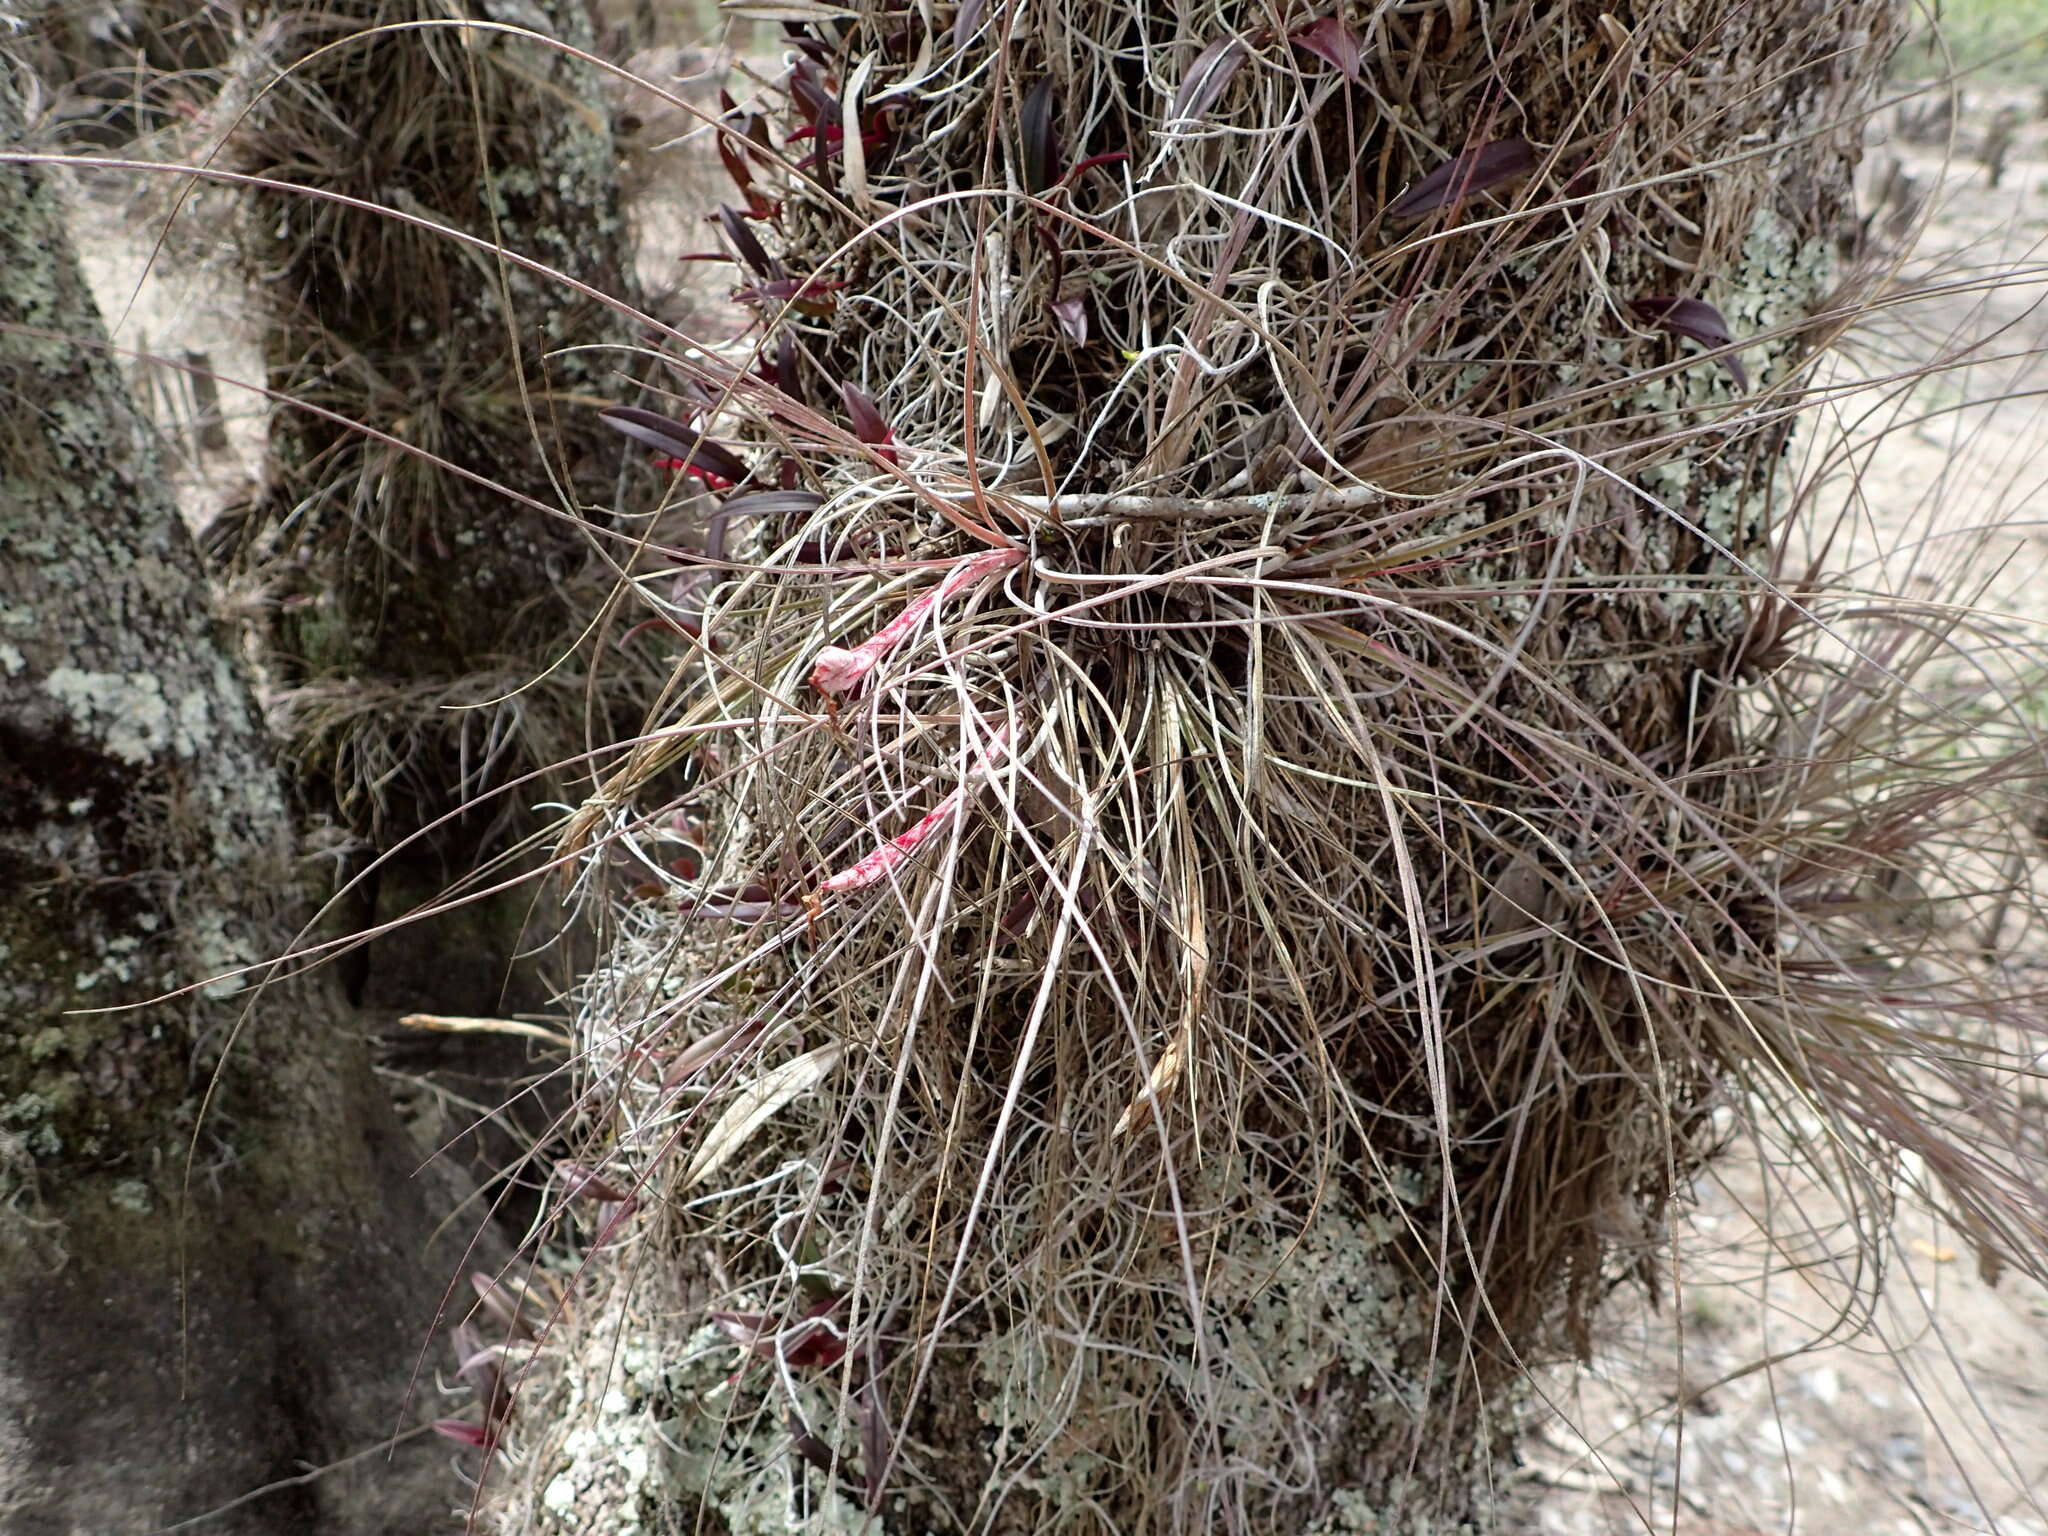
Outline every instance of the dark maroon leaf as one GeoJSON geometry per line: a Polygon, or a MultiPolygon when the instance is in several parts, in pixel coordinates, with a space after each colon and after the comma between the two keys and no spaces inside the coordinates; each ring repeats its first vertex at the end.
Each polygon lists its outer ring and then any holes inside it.
{"type": "Polygon", "coordinates": [[[733,134],[721,129],[716,136],[718,153],[729,176],[739,191],[751,201],[753,196],[753,178],[746,156],[737,145],[733,134]]]}
{"type": "Polygon", "coordinates": [[[1388,218],[1409,219],[1425,215],[1470,196],[1529,174],[1537,164],[1536,150],[1523,139],[1513,138],[1485,144],[1458,156],[1433,170],[1401,195],[1387,210],[1388,218]]]}
{"type": "Polygon", "coordinates": [[[763,278],[779,278],[783,275],[780,263],[770,256],[747,228],[743,216],[730,206],[720,205],[718,218],[735,250],[745,265],[763,278]]]}
{"type": "Polygon", "coordinates": [[[736,302],[747,303],[773,302],[790,304],[803,313],[814,315],[831,314],[838,306],[831,292],[844,286],[842,282],[811,279],[778,278],[760,284],[734,290],[732,296],[736,302]]]}
{"type": "Polygon", "coordinates": [[[822,294],[844,287],[843,283],[834,280],[806,279],[783,277],[735,290],[734,297],[743,302],[766,300],[787,302],[812,295],[822,294]]]}
{"type": "Polygon", "coordinates": [[[498,1424],[510,1414],[511,1392],[505,1381],[499,1355],[495,1349],[484,1344],[474,1330],[465,1325],[458,1325],[453,1332],[453,1344],[458,1359],[457,1374],[474,1392],[484,1411],[484,1420],[487,1425],[498,1424]]]}
{"type": "Polygon", "coordinates": [[[1735,340],[1724,319],[1715,307],[1703,301],[1689,298],[1653,297],[1632,302],[1630,308],[1643,319],[1710,346],[1730,345],[1735,340]]]}
{"type": "Polygon", "coordinates": [[[806,1429],[795,1414],[790,1413],[785,1423],[791,1435],[791,1446],[803,1460],[819,1472],[829,1475],[834,1471],[835,1458],[830,1448],[820,1439],[806,1429]]]}
{"type": "Polygon", "coordinates": [[[1249,57],[1249,49],[1242,39],[1228,38],[1211,43],[1197,56],[1180,85],[1167,119],[1168,125],[1204,117],[1249,57]]]}
{"type": "Polygon", "coordinates": [[[785,41],[814,63],[821,66],[828,62],[831,56],[831,48],[821,37],[812,34],[807,23],[784,19],[782,26],[785,41]]]}
{"type": "Polygon", "coordinates": [[[1060,171],[1053,79],[1046,77],[1038,81],[1026,95],[1020,115],[1025,191],[1035,194],[1048,189],[1060,179],[1060,171]]]}
{"type": "Polygon", "coordinates": [[[756,1350],[764,1332],[772,1331],[776,1321],[773,1315],[764,1313],[746,1313],[730,1311],[712,1311],[709,1316],[734,1342],[751,1351],[756,1350]]]}
{"type": "Polygon", "coordinates": [[[1037,891],[1027,889],[1010,907],[999,921],[999,929],[1007,940],[1014,942],[1023,938],[1029,930],[1038,910],[1039,898],[1037,891]]]}
{"type": "Polygon", "coordinates": [[[889,1464],[893,1449],[893,1438],[886,1417],[886,1410],[879,1386],[872,1374],[860,1390],[857,1401],[858,1428],[862,1450],[862,1470],[868,1510],[878,1510],[881,1501],[883,1469],[889,1464]]]}
{"type": "Polygon", "coordinates": [[[1308,27],[1290,35],[1290,41],[1324,60],[1355,84],[1361,80],[1363,55],[1360,41],[1339,16],[1331,15],[1320,19],[1308,27]]]}
{"type": "Polygon", "coordinates": [[[826,126],[838,124],[841,116],[840,103],[825,84],[823,71],[815,61],[809,58],[801,58],[790,69],[789,86],[792,100],[815,131],[821,134],[826,126]]]}
{"type": "Polygon", "coordinates": [[[1049,308],[1062,338],[1071,345],[1080,346],[1087,344],[1090,332],[1089,317],[1085,299],[1079,295],[1051,301],[1049,308]]]}
{"type": "Polygon", "coordinates": [[[600,419],[615,430],[661,452],[683,458],[701,434],[693,426],[637,407],[609,406],[600,411],[600,419]]]}
{"type": "MultiPolygon", "coordinates": [[[[1652,297],[1631,302],[1629,307],[1639,318],[1680,336],[1695,340],[1710,348],[1731,347],[1736,339],[1718,309],[1704,301],[1692,298],[1652,297]]],[[[1747,392],[1749,386],[1748,373],[1735,354],[1731,353],[1723,359],[1739,386],[1747,392]]]]}
{"type": "Polygon", "coordinates": [[[782,393],[792,400],[801,401],[803,397],[794,336],[785,328],[778,339],[775,366],[775,383],[782,393]]]}
{"type": "Polygon", "coordinates": [[[778,490],[749,493],[731,498],[722,504],[720,511],[727,516],[753,515],[766,516],[805,515],[823,504],[824,498],[814,492],[795,490],[788,491],[778,490]]]}
{"type": "Polygon", "coordinates": [[[639,1209],[638,1198],[630,1198],[614,1206],[608,1208],[611,1212],[591,1243],[594,1250],[606,1247],[622,1234],[626,1220],[639,1209]]]}
{"type": "Polygon", "coordinates": [[[872,398],[852,382],[841,382],[840,392],[856,435],[862,442],[872,444],[886,443],[893,440],[891,431],[872,398]]]}
{"type": "Polygon", "coordinates": [[[781,1345],[781,1357],[792,1367],[804,1369],[830,1367],[838,1364],[847,1354],[847,1340],[823,1322],[799,1326],[781,1345]]]}
{"type": "Polygon", "coordinates": [[[760,1037],[767,1025],[766,1019],[756,1018],[741,1025],[717,1031],[694,1042],[680,1053],[662,1077],[663,1088],[676,1087],[731,1056],[751,1047],[760,1037]]]}
{"type": "Polygon", "coordinates": [[[600,419],[617,431],[682,462],[702,473],[714,475],[736,486],[750,474],[746,464],[727,448],[704,436],[694,427],[650,411],[628,406],[609,406],[600,411],[600,419]]]}

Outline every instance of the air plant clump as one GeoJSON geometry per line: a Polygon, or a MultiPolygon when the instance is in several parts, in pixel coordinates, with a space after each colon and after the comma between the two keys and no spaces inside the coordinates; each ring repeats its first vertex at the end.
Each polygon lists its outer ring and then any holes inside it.
{"type": "Polygon", "coordinates": [[[894,1530],[1288,1530],[1357,1506],[1393,1528],[1485,1518],[1537,1364],[1588,1354],[1594,1309],[1625,1281],[1656,1294],[1669,1224],[1733,1121],[1886,1206],[1909,1183],[1999,1264],[2044,1265],[2040,1164],[2009,1122],[2012,1007],[1971,955],[1902,931],[1859,893],[1932,844],[1995,850],[1998,806],[2040,772],[2038,743],[1987,753],[1915,676],[1971,648],[1955,611],[1889,605],[1825,568],[1837,458],[1796,466],[1787,447],[1826,348],[1855,319],[1859,272],[1836,258],[1861,120],[1895,23],[1878,4],[1771,13],[1707,0],[1635,21],[1560,3],[1261,14],[1234,7],[923,12],[870,4],[788,25],[781,89],[718,118],[719,152],[745,206],[719,215],[752,329],[735,349],[677,348],[702,407],[687,423],[626,403],[607,419],[657,452],[734,482],[719,552],[679,551],[678,568],[712,571],[674,698],[570,823],[562,851],[617,937],[584,994],[585,1128],[638,1182],[618,1261],[678,1349],[716,1328],[732,1366],[717,1392],[667,1403],[693,1448],[663,1486],[677,1524],[783,1489],[794,1512],[836,1500],[894,1530]],[[1791,325],[1736,337],[1723,302],[1795,279],[1744,255],[1765,221],[1825,255],[1791,325]],[[678,813],[703,830],[687,875],[641,858],[630,895],[602,882],[611,846],[643,847],[678,813]],[[1682,497],[1646,488],[1682,463],[1682,497]]]}

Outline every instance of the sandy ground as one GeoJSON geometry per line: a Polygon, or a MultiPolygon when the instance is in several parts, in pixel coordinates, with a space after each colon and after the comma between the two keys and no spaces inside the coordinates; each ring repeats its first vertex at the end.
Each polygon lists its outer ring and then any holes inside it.
{"type": "MultiPolygon", "coordinates": [[[[1660,1315],[1618,1303],[1604,1323],[1598,1366],[1545,1381],[1560,1413],[1527,1451],[1519,1529],[1534,1533],[1671,1532],[1675,1536],[1986,1531],[2048,1536],[2048,1293],[2013,1276],[1987,1284],[1967,1246],[1918,1217],[1903,1216],[1886,1244],[1881,1300],[1865,1328],[1844,1315],[1859,1281],[1837,1193],[1775,1166],[1767,1150],[1738,1148],[1704,1183],[1670,1261],[1676,1281],[1660,1315]],[[1812,1231],[1811,1251],[1775,1252],[1761,1232],[1812,1231]]],[[[2027,391],[2048,391],[2048,320],[2036,309],[2048,288],[2012,275],[2048,254],[2048,134],[2031,95],[1974,96],[1951,161],[1941,146],[1903,141],[1893,117],[1875,125],[1869,170],[1874,192],[1892,155],[1925,195],[1920,254],[1901,268],[1901,283],[2001,272],[1998,288],[1916,301],[1876,328],[1848,365],[1869,378],[1981,338],[1973,367],[1900,391],[1902,425],[1852,497],[1848,557],[1875,587],[1896,591],[1940,576],[1988,521],[2001,560],[1984,600],[2022,625],[2048,617],[2047,416],[2027,391]],[[2000,106],[2023,112],[2001,188],[1969,157],[2000,106]],[[2012,394],[2004,404],[1953,408],[2012,394]]],[[[175,260],[152,261],[159,224],[130,194],[104,185],[78,195],[79,243],[118,346],[182,362],[201,352],[226,380],[256,381],[261,365],[232,269],[197,217],[174,244],[175,260]]],[[[258,395],[224,386],[225,447],[199,447],[188,380],[175,367],[139,360],[130,365],[166,436],[182,506],[196,527],[245,492],[261,467],[263,402],[258,395]]],[[[637,173],[644,276],[657,287],[674,277],[673,254],[712,244],[685,204],[708,185],[700,167],[662,162],[653,147],[688,129],[688,120],[650,111],[637,173]]],[[[2048,962],[2017,956],[2011,964],[2048,982],[2048,962]]],[[[1881,233],[1897,201],[1875,216],[1881,233]]],[[[670,301],[681,319],[691,296],[670,301]]]]}
{"type": "MultiPolygon", "coordinates": [[[[1878,1305],[1859,1329],[1854,1243],[1838,1193],[1779,1165],[1768,1149],[1739,1147],[1704,1180],[1671,1257],[1676,1292],[1656,1317],[1624,1302],[1609,1308],[1595,1366],[1552,1382],[1560,1415],[1528,1449],[1522,1530],[1533,1533],[1671,1532],[1673,1536],[1919,1536],[1956,1531],[2048,1536],[2048,1290],[2009,1273],[1994,1286],[1980,1276],[1971,1246],[1922,1217],[1903,1213],[1885,1246],[1878,1305]],[[1806,1244],[1764,1241],[1764,1230],[1815,1234],[1806,1244]]],[[[1868,472],[1836,493],[1850,520],[1835,562],[1882,592],[1946,591],[1943,574],[1967,556],[1985,575],[1982,605],[2034,634],[2048,618],[2048,413],[2039,394],[2048,390],[2048,274],[2027,269],[2048,259],[2048,133],[2033,93],[1971,93],[1954,144],[1911,142],[1894,115],[1874,125],[1867,175],[1874,198],[1893,156],[1914,182],[1924,229],[1893,290],[1902,301],[1851,354],[1844,373],[1879,378],[1932,357],[1968,352],[1970,363],[1896,392],[1893,430],[1868,472]],[[2022,114],[1999,188],[1973,157],[2000,109],[2022,114]],[[1908,299],[1918,285],[1956,287],[1995,273],[1996,287],[1908,299]]],[[[2037,952],[2009,957],[2016,982],[2048,983],[2048,958],[2037,952]]],[[[1896,200],[1873,218],[1880,245],[1904,243],[1884,233],[1896,200]]],[[[1870,399],[1862,397],[1836,424],[1858,417],[1870,399]]]]}

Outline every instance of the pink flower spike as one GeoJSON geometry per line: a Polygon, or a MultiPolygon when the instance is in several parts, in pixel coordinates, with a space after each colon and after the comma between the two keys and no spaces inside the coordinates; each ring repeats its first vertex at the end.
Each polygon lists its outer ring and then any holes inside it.
{"type": "Polygon", "coordinates": [[[1022,563],[1023,551],[1015,548],[983,552],[960,560],[937,587],[913,601],[891,621],[855,649],[830,646],[821,650],[810,676],[811,687],[829,696],[840,696],[854,691],[878,663],[920,623],[922,619],[955,593],[988,577],[1022,563]]]}
{"type": "Polygon", "coordinates": [[[860,889],[879,882],[905,863],[924,840],[957,811],[963,797],[963,789],[957,788],[947,794],[937,807],[908,830],[864,857],[854,865],[823,882],[819,888],[819,896],[837,895],[860,889]]]}
{"type": "MultiPolygon", "coordinates": [[[[921,844],[960,809],[970,785],[964,782],[943,798],[937,807],[911,827],[849,867],[821,883],[815,898],[843,894],[876,884],[897,870],[913,855],[921,844]]],[[[993,738],[987,749],[978,755],[975,773],[990,770],[1007,756],[1010,732],[1007,727],[993,738]]]]}

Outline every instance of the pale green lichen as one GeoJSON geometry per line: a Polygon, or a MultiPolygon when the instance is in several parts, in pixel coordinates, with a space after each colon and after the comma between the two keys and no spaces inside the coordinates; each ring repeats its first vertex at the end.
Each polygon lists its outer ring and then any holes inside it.
{"type": "MultiPolygon", "coordinates": [[[[1431,1198],[1432,1179],[1423,1167],[1395,1167],[1366,1210],[1333,1191],[1321,1199],[1306,1229],[1260,1221],[1281,1208],[1269,1190],[1241,1187],[1229,1204],[1245,1213],[1240,1239],[1204,1258],[1201,1341],[1185,1313],[1159,1323],[1160,1354],[1142,1363],[1118,1364],[1091,1352],[1057,1348],[1041,1326],[1026,1322],[976,1345],[977,1413],[993,1432],[990,1452],[997,1466],[1021,1468],[1004,1482],[1050,1509],[1083,1508],[1113,1470],[1113,1447],[1099,1451],[1084,1443],[1108,1418],[1103,1406],[1152,1398],[1157,1388],[1137,1378],[1150,1371],[1192,1415],[1215,1427],[1230,1476],[1254,1499],[1259,1485],[1275,1492],[1313,1470],[1289,1463],[1305,1446],[1327,1451],[1301,1406],[1337,1381],[1350,1380],[1348,1417],[1394,1443],[1415,1430],[1427,1404],[1450,1393],[1449,1366],[1416,1374],[1408,1362],[1430,1358],[1433,1299],[1415,1288],[1404,1211],[1431,1198]]],[[[1222,1180],[1203,1179],[1189,1199],[1207,1210],[1223,1206],[1222,1180]]]]}
{"type": "Polygon", "coordinates": [[[64,1151],[64,1143],[51,1123],[59,1107],[43,1094],[27,1092],[0,1106],[0,1126],[16,1131],[15,1141],[35,1159],[55,1158],[64,1151]]]}
{"type": "Polygon", "coordinates": [[[115,1184],[108,1194],[109,1204],[119,1210],[139,1215],[148,1215],[153,1209],[153,1197],[148,1184],[139,1179],[126,1179],[115,1184]]]}
{"type": "Polygon", "coordinates": [[[190,693],[175,704],[166,696],[161,678],[151,673],[120,674],[60,665],[49,673],[43,684],[44,691],[64,708],[80,726],[90,730],[106,751],[126,762],[143,765],[167,750],[182,758],[195,757],[209,746],[214,736],[210,700],[201,692],[190,693]]]}
{"type": "MultiPolygon", "coordinates": [[[[873,1530],[872,1518],[792,1456],[780,1412],[756,1412],[749,1387],[729,1381],[737,1351],[716,1325],[699,1330],[668,1360],[644,1338],[619,1344],[611,1333],[596,1338],[567,1372],[563,1401],[549,1410],[551,1419],[571,1424],[547,1470],[538,1509],[555,1527],[585,1536],[640,1536],[673,1528],[678,1514],[687,1530],[700,1512],[716,1515],[732,1536],[827,1536],[873,1530]]],[[[822,1403],[807,1405],[829,1423],[830,1412],[822,1403]]]]}

